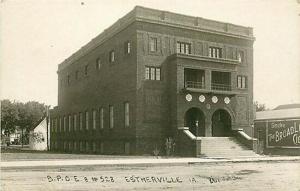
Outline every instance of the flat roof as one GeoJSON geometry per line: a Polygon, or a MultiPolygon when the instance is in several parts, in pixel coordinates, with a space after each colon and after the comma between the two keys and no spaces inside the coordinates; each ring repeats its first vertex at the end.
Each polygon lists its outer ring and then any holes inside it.
{"type": "Polygon", "coordinates": [[[273,110],[272,110],[256,112],[256,116],[255,121],[262,120],[268,120],[285,119],[300,119],[300,108],[293,108],[289,109],[273,110]]]}

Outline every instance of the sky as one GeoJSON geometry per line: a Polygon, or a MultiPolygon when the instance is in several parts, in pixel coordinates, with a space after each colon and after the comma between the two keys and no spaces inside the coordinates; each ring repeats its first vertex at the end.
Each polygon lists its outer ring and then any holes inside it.
{"type": "Polygon", "coordinates": [[[271,109],[281,104],[300,103],[300,0],[196,0],[192,1],[180,0],[72,0],[0,0],[0,98],[20,101],[24,102],[33,100],[53,106],[57,106],[57,68],[60,63],[131,10],[137,5],[178,13],[247,26],[253,27],[256,40],[254,44],[254,100],[264,104],[271,109]]]}

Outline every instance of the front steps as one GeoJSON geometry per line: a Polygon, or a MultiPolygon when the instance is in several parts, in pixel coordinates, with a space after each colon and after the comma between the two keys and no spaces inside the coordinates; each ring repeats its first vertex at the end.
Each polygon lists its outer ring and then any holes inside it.
{"type": "Polygon", "coordinates": [[[250,149],[241,143],[234,137],[201,137],[201,155],[198,155],[198,157],[220,158],[229,158],[248,157],[257,157],[259,156],[250,149]]]}

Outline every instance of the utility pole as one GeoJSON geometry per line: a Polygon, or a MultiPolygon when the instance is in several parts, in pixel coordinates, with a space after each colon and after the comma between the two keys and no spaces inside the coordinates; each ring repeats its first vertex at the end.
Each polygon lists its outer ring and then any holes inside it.
{"type": "Polygon", "coordinates": [[[47,140],[46,138],[47,144],[47,151],[49,151],[49,137],[48,132],[49,134],[49,128],[48,130],[49,126],[48,124],[50,120],[49,107],[51,106],[46,106],[46,128],[47,140]]]}

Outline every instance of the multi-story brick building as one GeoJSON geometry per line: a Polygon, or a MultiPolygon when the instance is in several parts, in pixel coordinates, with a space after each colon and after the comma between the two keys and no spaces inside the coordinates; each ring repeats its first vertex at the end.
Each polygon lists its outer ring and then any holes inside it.
{"type": "Polygon", "coordinates": [[[155,148],[164,150],[166,137],[171,137],[175,140],[177,153],[180,153],[181,144],[186,144],[179,141],[182,131],[179,127],[189,127],[191,132],[198,137],[215,137],[235,135],[234,131],[243,130],[246,134],[251,135],[251,125],[253,121],[253,44],[254,40],[252,28],[225,23],[141,7],[135,7],[133,10],[84,46],[58,66],[58,105],[52,112],[51,146],[52,150],[80,152],[139,154],[151,154],[155,148]]]}

